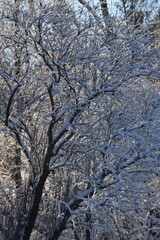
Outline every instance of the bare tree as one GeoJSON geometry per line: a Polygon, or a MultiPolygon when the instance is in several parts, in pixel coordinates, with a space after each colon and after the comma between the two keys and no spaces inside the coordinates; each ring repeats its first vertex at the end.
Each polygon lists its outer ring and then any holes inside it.
{"type": "MultiPolygon", "coordinates": [[[[0,68],[1,92],[0,104],[1,108],[1,131],[3,135],[3,141],[9,136],[14,139],[21,150],[21,163],[20,167],[21,183],[17,188],[12,178],[7,178],[5,185],[1,180],[3,199],[0,206],[3,212],[2,227],[2,233],[8,231],[8,239],[22,240],[33,239],[102,239],[102,237],[113,239],[131,239],[135,236],[145,240],[148,233],[144,227],[147,223],[146,213],[153,207],[159,207],[159,125],[160,107],[159,86],[157,82],[159,78],[159,69],[158,46],[154,45],[153,39],[146,25],[142,25],[141,30],[137,35],[136,30],[113,18],[111,24],[115,34],[108,38],[108,34],[102,26],[105,24],[104,19],[108,15],[106,1],[100,1],[103,15],[103,20],[98,16],[93,7],[85,1],[78,1],[83,4],[79,11],[74,12],[73,8],[65,3],[61,6],[57,4],[36,4],[34,11],[30,11],[31,2],[26,1],[26,6],[19,4],[19,18],[15,20],[14,12],[10,5],[5,4],[2,21],[6,28],[0,35],[2,46],[1,52],[2,60],[0,68]],[[16,72],[17,66],[15,62],[14,50],[17,45],[22,49],[19,58],[20,67],[18,75],[16,72]],[[18,33],[10,31],[14,23],[18,24],[18,33]],[[93,16],[83,15],[84,6],[93,16]],[[134,59],[131,57],[134,49],[134,59]]],[[[5,163],[8,159],[2,153],[7,147],[3,142],[1,148],[1,154],[3,161],[3,169],[9,172],[5,163]]]]}

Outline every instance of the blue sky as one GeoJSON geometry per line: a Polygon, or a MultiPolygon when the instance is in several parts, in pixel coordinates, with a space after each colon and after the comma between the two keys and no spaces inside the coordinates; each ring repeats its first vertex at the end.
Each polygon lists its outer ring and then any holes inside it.
{"type": "MultiPolygon", "coordinates": [[[[115,7],[116,3],[120,2],[120,0],[107,0],[109,10],[110,14],[114,14],[114,15],[118,14],[118,9],[115,7]]],[[[160,1],[158,0],[157,0],[157,4],[155,4],[150,8],[153,12],[154,15],[155,11],[156,13],[159,6],[160,8],[160,1]]],[[[92,5],[93,6],[97,6],[99,2],[99,0],[86,0],[86,2],[90,2],[92,5]]],[[[151,3],[152,1],[153,0],[148,0],[148,1],[146,0],[146,2],[151,3]]],[[[145,10],[149,10],[149,7],[148,6],[144,7],[147,9],[145,10]]],[[[79,1],[75,0],[73,1],[76,3],[79,1]]]]}
{"type": "MultiPolygon", "coordinates": [[[[109,8],[111,13],[115,12],[116,10],[115,6],[116,4],[117,3],[121,1],[119,0],[107,0],[108,5],[108,9],[109,8]]],[[[99,3],[99,0],[87,0],[87,2],[90,2],[96,5],[99,3]]],[[[154,5],[156,9],[157,8],[160,7],[160,1],[158,0],[157,0],[157,4],[154,5]]],[[[153,1],[151,0],[147,0],[149,1],[146,0],[146,2],[150,3],[153,1]]]]}

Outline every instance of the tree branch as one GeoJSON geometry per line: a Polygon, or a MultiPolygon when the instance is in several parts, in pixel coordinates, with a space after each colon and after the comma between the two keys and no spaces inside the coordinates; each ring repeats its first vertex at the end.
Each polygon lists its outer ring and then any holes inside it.
{"type": "Polygon", "coordinates": [[[76,0],[85,7],[93,16],[98,23],[99,26],[102,31],[104,31],[105,27],[102,23],[101,24],[100,18],[97,14],[95,9],[90,6],[89,3],[88,3],[84,0],[76,0]]]}

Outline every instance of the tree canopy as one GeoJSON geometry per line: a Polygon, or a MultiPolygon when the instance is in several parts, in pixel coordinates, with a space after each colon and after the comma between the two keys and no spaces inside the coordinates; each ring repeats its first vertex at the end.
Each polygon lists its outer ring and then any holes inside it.
{"type": "MultiPolygon", "coordinates": [[[[80,3],[76,7],[67,1],[15,1],[6,0],[1,2],[0,35],[0,127],[1,133],[0,150],[1,162],[0,191],[1,195],[0,204],[0,237],[5,239],[14,240],[44,239],[48,240],[63,239],[87,240],[102,239],[125,240],[130,239],[159,239],[160,235],[159,217],[160,169],[160,101],[159,26],[158,12],[156,17],[150,21],[139,21],[134,23],[118,16],[110,15],[107,1],[99,1],[98,8],[86,0],[76,0],[80,3]]],[[[121,1],[126,6],[126,14],[133,1],[121,1]]],[[[132,8],[132,17],[136,12],[136,8],[132,8]]]]}

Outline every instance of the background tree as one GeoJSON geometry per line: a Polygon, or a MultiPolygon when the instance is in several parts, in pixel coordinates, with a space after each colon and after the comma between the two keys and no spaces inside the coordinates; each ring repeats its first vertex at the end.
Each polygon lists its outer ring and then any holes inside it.
{"type": "Polygon", "coordinates": [[[121,0],[116,3],[116,6],[119,10],[124,16],[127,22],[131,24],[134,24],[137,28],[144,22],[151,20],[156,13],[157,11],[157,7],[158,1],[156,0],[149,1],[139,0],[121,0]]]}

